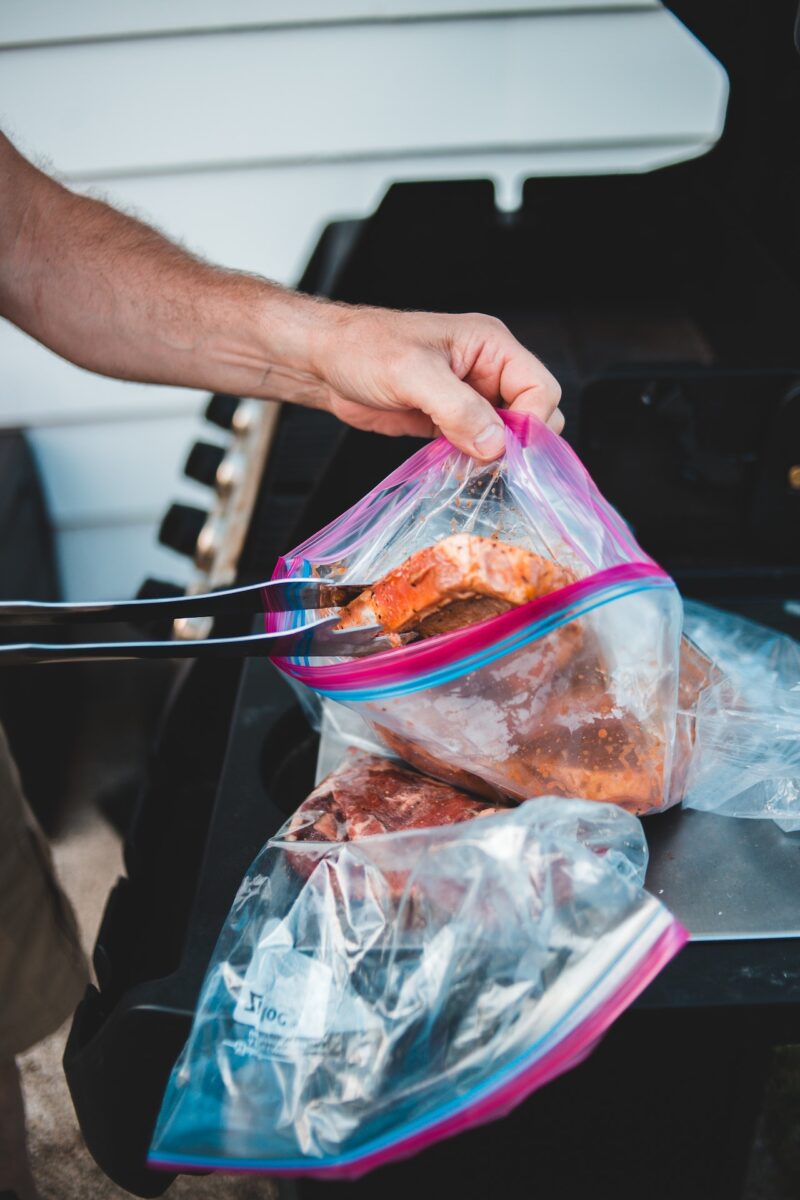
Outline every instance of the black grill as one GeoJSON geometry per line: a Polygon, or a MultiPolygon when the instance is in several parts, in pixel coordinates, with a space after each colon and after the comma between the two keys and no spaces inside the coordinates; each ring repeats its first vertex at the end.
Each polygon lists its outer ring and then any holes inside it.
{"type": "MultiPolygon", "coordinates": [[[[395,185],[371,219],[329,226],[311,259],[301,287],[338,299],[408,308],[495,312],[563,380],[566,435],[649,552],[671,570],[684,591],[798,634],[800,585],[800,419],[800,244],[795,210],[800,193],[800,63],[792,41],[793,4],[742,2],[673,5],[729,69],[733,91],[724,137],[715,151],[697,161],[637,177],[530,180],[519,214],[498,213],[487,181],[395,185]]],[[[316,743],[286,685],[264,660],[207,665],[190,672],[169,716],[128,846],[129,879],[113,896],[96,948],[101,992],[91,991],[77,1016],[66,1054],[67,1073],[87,1143],[110,1176],[139,1196],[159,1195],[170,1178],[146,1171],[144,1157],[166,1078],[186,1034],[206,964],[238,883],[253,856],[311,785],[316,743]]],[[[776,939],[690,945],[620,1021],[587,1063],[523,1105],[511,1116],[353,1184],[298,1184],[301,1197],[429,1195],[437,1178],[463,1197],[505,1196],[736,1197],[754,1129],[768,1049],[800,1037],[799,941],[776,939]]],[[[351,504],[406,457],[415,444],[345,430],[326,414],[284,407],[240,564],[241,583],[268,576],[278,556],[351,504]]],[[[678,813],[648,821],[652,852],[667,854],[678,813]]]]}

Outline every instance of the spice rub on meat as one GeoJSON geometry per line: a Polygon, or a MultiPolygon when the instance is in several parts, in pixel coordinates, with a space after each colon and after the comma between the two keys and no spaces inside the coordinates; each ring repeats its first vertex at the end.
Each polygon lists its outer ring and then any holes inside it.
{"type": "Polygon", "coordinates": [[[573,575],[553,562],[528,550],[495,539],[469,534],[454,534],[431,546],[421,549],[362,593],[343,610],[339,629],[379,623],[389,634],[413,633],[422,638],[463,628],[548,594],[574,581],[573,575]]]}
{"type": "Polygon", "coordinates": [[[339,843],[355,841],[372,836],[421,828],[447,825],[496,813],[498,808],[435,779],[426,778],[396,762],[351,749],[340,766],[325,778],[300,805],[290,823],[285,840],[339,843]]]}
{"type": "MultiPolygon", "coordinates": [[[[401,733],[375,721],[375,729],[389,748],[419,769],[499,803],[542,795],[558,795],[617,804],[639,815],[662,805],[664,746],[654,731],[647,731],[631,715],[617,716],[611,697],[611,685],[603,669],[592,659],[597,649],[580,654],[560,670],[558,695],[538,699],[535,670],[526,670],[525,657],[519,662],[519,674],[504,681],[506,687],[488,684],[483,702],[505,713],[511,742],[500,757],[491,742],[479,745],[466,729],[460,752],[447,762],[445,751],[437,755],[414,737],[410,728],[401,733]],[[529,715],[522,719],[514,700],[531,696],[529,715]]],[[[421,719],[421,739],[430,738],[431,713],[421,719]]]]}
{"type": "Polygon", "coordinates": [[[663,765],[664,745],[644,733],[639,723],[631,719],[600,718],[574,729],[566,725],[553,725],[545,729],[509,767],[509,777],[518,779],[523,794],[553,794],[603,802],[613,802],[639,816],[662,805],[663,765]]]}

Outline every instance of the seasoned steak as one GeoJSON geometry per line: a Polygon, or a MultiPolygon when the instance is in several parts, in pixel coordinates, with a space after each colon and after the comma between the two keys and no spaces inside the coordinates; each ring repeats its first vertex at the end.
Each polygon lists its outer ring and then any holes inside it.
{"type": "Polygon", "coordinates": [[[519,547],[489,538],[466,534],[455,534],[420,550],[363,592],[344,609],[339,628],[346,628],[378,623],[389,633],[398,634],[412,632],[422,638],[463,628],[552,592],[575,580],[571,574],[548,559],[519,547]]]}
{"type": "Polygon", "coordinates": [[[297,810],[285,836],[287,841],[348,842],[376,835],[455,823],[495,813],[497,808],[437,780],[426,778],[395,762],[351,749],[342,764],[315,788],[297,810]]]}
{"type": "MultiPolygon", "coordinates": [[[[448,761],[426,747],[431,741],[431,723],[437,719],[430,709],[420,715],[417,737],[375,721],[375,729],[387,746],[417,768],[495,801],[521,800],[540,795],[557,795],[616,803],[635,813],[644,813],[662,804],[664,744],[647,731],[633,717],[616,715],[606,674],[597,661],[594,645],[589,653],[575,656],[567,665],[552,656],[545,659],[555,671],[551,681],[537,679],[540,662],[527,663],[537,652],[523,653],[505,677],[498,672],[487,685],[481,697],[485,721],[492,712],[498,717],[494,728],[505,730],[503,756],[497,756],[494,739],[464,749],[448,761]]],[[[433,741],[445,742],[444,731],[437,724],[433,741]]],[[[558,647],[561,637],[550,635],[558,647]]]]}
{"type": "Polygon", "coordinates": [[[533,740],[515,763],[510,765],[509,776],[517,774],[524,783],[524,795],[554,794],[615,803],[636,814],[643,814],[662,804],[663,745],[646,736],[638,722],[608,717],[588,722],[574,729],[567,724],[554,724],[533,740]]]}

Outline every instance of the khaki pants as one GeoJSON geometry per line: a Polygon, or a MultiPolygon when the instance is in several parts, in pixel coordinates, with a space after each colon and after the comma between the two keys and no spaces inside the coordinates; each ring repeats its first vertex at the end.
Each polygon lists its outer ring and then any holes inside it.
{"type": "Polygon", "coordinates": [[[18,774],[0,726],[0,1062],[16,1056],[58,1028],[75,1009],[87,984],[88,972],[71,906],[55,879],[49,847],[23,795],[18,774]]]}

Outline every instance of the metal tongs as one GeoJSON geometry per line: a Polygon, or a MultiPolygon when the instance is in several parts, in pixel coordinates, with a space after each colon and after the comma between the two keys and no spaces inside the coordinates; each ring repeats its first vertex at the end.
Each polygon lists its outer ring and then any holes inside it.
{"type": "MultiPolygon", "coordinates": [[[[147,621],[153,619],[230,615],[257,615],[264,612],[284,612],[338,608],[355,598],[367,585],[336,585],[313,579],[272,581],[248,586],[175,598],[70,604],[23,601],[0,602],[0,630],[15,626],[46,626],[147,621]]],[[[354,657],[389,647],[381,627],[374,625],[337,631],[338,613],[301,624],[291,630],[188,641],[168,640],[72,643],[40,642],[0,644],[0,664],[164,658],[267,656],[354,657]]]]}

